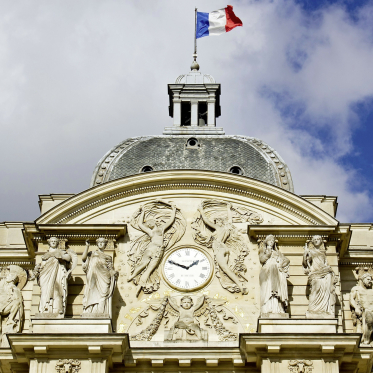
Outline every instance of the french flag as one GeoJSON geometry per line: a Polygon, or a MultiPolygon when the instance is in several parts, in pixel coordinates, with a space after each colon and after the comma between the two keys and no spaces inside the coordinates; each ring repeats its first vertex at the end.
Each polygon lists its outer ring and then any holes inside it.
{"type": "Polygon", "coordinates": [[[200,38],[206,36],[215,35],[219,35],[230,31],[234,28],[238,26],[242,26],[242,21],[234,14],[233,10],[233,6],[229,5],[225,8],[221,9],[209,13],[197,12],[196,29],[196,38],[200,38]]]}

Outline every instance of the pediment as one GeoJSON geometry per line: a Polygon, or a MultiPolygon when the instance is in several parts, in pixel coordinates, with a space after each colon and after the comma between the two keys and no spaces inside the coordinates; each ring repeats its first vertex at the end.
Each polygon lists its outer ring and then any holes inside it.
{"type": "Polygon", "coordinates": [[[164,171],[140,174],[120,179],[89,189],[66,200],[42,215],[36,220],[36,224],[111,224],[126,221],[141,204],[157,198],[172,200],[185,210],[187,215],[195,211],[201,200],[212,198],[225,200],[231,203],[235,203],[257,212],[263,216],[263,224],[270,225],[338,225],[338,221],[321,209],[297,195],[272,185],[256,180],[231,174],[207,171],[194,171],[177,170],[173,171],[164,171]]]}

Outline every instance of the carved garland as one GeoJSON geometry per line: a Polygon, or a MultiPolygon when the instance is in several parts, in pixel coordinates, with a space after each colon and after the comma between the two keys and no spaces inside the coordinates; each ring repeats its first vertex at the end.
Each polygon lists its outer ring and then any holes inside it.
{"type": "Polygon", "coordinates": [[[188,183],[175,183],[173,184],[165,184],[135,188],[130,190],[114,194],[108,197],[102,198],[78,209],[67,215],[63,218],[57,221],[56,224],[65,224],[77,215],[95,208],[105,203],[111,202],[128,196],[150,192],[165,190],[184,189],[186,188],[191,189],[206,189],[223,192],[248,196],[256,199],[261,200],[283,209],[308,221],[314,225],[320,225],[320,223],[299,211],[286,204],[260,194],[245,190],[221,186],[217,186],[212,184],[188,183]]]}

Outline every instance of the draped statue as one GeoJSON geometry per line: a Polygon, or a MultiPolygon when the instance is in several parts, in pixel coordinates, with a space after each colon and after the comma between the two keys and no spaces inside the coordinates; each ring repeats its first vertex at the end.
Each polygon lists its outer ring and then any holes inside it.
{"type": "Polygon", "coordinates": [[[288,272],[290,262],[288,258],[283,255],[278,249],[274,235],[268,235],[264,240],[259,242],[259,259],[262,266],[259,277],[261,297],[261,318],[272,317],[288,317],[287,311],[288,301],[287,279],[289,276],[288,272]]]}
{"type": "Polygon", "coordinates": [[[156,200],[146,204],[136,211],[131,221],[131,226],[144,234],[131,241],[131,248],[128,254],[129,261],[131,266],[131,275],[128,279],[128,282],[132,281],[137,287],[137,296],[142,291],[145,293],[151,293],[159,289],[160,279],[157,268],[165,252],[181,239],[185,232],[186,226],[186,222],[180,211],[172,202],[168,202],[161,200],[156,200]]]}
{"type": "Polygon", "coordinates": [[[22,330],[24,315],[24,310],[23,299],[21,291],[27,281],[27,274],[24,269],[16,265],[9,265],[7,268],[7,274],[5,278],[0,281],[0,331],[2,335],[2,346],[7,346],[5,335],[9,333],[20,333],[22,330]],[[2,325],[2,318],[4,318],[7,317],[4,327],[2,325]]]}
{"type": "Polygon", "coordinates": [[[321,236],[315,235],[308,244],[306,242],[303,258],[303,263],[304,273],[309,276],[308,281],[310,288],[309,304],[306,316],[308,318],[335,318],[335,305],[336,301],[335,286],[337,282],[337,279],[332,269],[328,264],[326,256],[326,250],[321,236]]]}
{"type": "Polygon", "coordinates": [[[66,303],[68,291],[67,281],[70,277],[73,270],[77,264],[77,255],[73,250],[69,249],[67,250],[59,248],[60,239],[52,237],[46,241],[49,243],[49,251],[42,256],[42,263],[35,265],[34,274],[41,289],[41,295],[39,307],[39,311],[45,318],[49,313],[49,316],[63,318],[66,311],[66,303]]]}
{"type": "Polygon", "coordinates": [[[247,285],[247,280],[245,274],[247,270],[244,261],[249,251],[245,236],[240,233],[233,223],[248,222],[255,224],[260,224],[263,220],[261,216],[255,212],[239,206],[234,206],[230,203],[223,201],[210,199],[203,201],[198,209],[199,214],[196,219],[192,224],[194,231],[194,239],[197,243],[213,250],[216,270],[216,274],[223,288],[233,293],[240,292],[243,294],[248,294],[247,285]]]}
{"type": "Polygon", "coordinates": [[[108,240],[102,237],[96,240],[98,250],[94,251],[89,251],[90,244],[88,238],[86,241],[86,247],[82,257],[82,268],[87,277],[87,285],[86,283],[83,299],[83,317],[112,317],[112,297],[118,275],[118,272],[113,269],[113,264],[112,257],[104,253],[108,240]]]}

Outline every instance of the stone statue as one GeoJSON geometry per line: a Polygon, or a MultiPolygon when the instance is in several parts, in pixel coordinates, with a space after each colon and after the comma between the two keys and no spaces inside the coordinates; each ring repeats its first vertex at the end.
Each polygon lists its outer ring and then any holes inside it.
{"type": "Polygon", "coordinates": [[[87,285],[86,283],[83,299],[83,317],[112,317],[112,297],[118,275],[118,272],[113,269],[113,262],[111,256],[104,253],[108,240],[102,237],[96,240],[98,250],[94,251],[89,251],[89,239],[86,240],[86,248],[82,256],[82,268],[87,277],[87,285]]]}
{"type": "Polygon", "coordinates": [[[370,345],[372,340],[373,326],[373,291],[372,287],[373,281],[373,277],[368,268],[356,268],[354,272],[355,277],[358,281],[358,284],[351,289],[350,298],[350,306],[352,313],[353,322],[357,333],[362,333],[362,344],[366,345],[370,345]]]}
{"type": "Polygon", "coordinates": [[[133,281],[135,285],[138,285],[137,294],[138,296],[142,289],[144,293],[151,293],[158,290],[160,281],[159,275],[156,270],[163,256],[164,252],[181,239],[185,232],[186,223],[184,218],[180,212],[173,203],[161,200],[157,200],[140,207],[135,213],[131,221],[131,226],[145,233],[131,242],[131,249],[128,254],[129,259],[131,266],[131,275],[127,282],[133,281]]]}
{"type": "Polygon", "coordinates": [[[182,297],[180,302],[180,306],[178,305],[176,300],[172,297],[168,297],[169,304],[178,315],[178,319],[175,323],[170,329],[167,336],[165,336],[165,340],[172,340],[176,339],[181,340],[185,339],[186,341],[188,335],[195,336],[196,340],[207,340],[207,332],[203,330],[203,336],[199,323],[195,319],[195,312],[201,308],[205,301],[205,296],[202,296],[197,299],[196,304],[193,303],[193,299],[189,296],[182,297]],[[178,330],[186,332],[186,336],[178,335],[178,330]]]}
{"type": "Polygon", "coordinates": [[[24,310],[23,299],[21,291],[27,281],[27,274],[24,269],[16,265],[11,265],[7,267],[7,274],[5,278],[0,281],[0,331],[2,335],[2,346],[6,345],[5,335],[9,333],[19,333],[22,331],[24,310]],[[2,326],[2,317],[8,317],[3,328],[2,326]]]}
{"type": "Polygon", "coordinates": [[[261,317],[263,318],[290,317],[286,312],[288,304],[287,278],[289,277],[288,271],[290,262],[288,258],[283,255],[278,249],[274,235],[268,235],[263,241],[259,242],[259,259],[262,266],[259,277],[261,296],[261,317]]]}
{"type": "Polygon", "coordinates": [[[49,243],[49,251],[42,256],[42,262],[34,267],[34,275],[37,279],[39,285],[41,289],[41,296],[39,308],[39,312],[45,317],[49,316],[54,317],[63,318],[66,311],[66,303],[68,291],[67,282],[77,264],[77,255],[73,250],[69,249],[67,250],[59,248],[60,239],[52,237],[46,241],[49,243]]]}
{"type": "Polygon", "coordinates": [[[336,301],[335,286],[337,282],[337,279],[332,269],[327,262],[325,246],[321,236],[315,235],[308,244],[306,242],[303,258],[303,263],[304,273],[309,276],[308,281],[310,288],[309,304],[306,316],[308,318],[335,318],[335,305],[336,301]]]}
{"type": "Polygon", "coordinates": [[[233,293],[238,292],[244,294],[248,293],[246,282],[248,280],[243,276],[247,270],[244,261],[249,252],[247,243],[244,236],[239,234],[238,230],[233,224],[234,219],[238,222],[245,222],[250,221],[250,216],[257,224],[263,221],[259,215],[244,208],[236,208],[230,203],[224,201],[214,200],[204,200],[198,210],[200,214],[192,224],[194,231],[194,239],[198,243],[212,249],[214,253],[216,272],[222,287],[233,293]]]}

